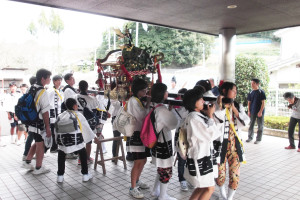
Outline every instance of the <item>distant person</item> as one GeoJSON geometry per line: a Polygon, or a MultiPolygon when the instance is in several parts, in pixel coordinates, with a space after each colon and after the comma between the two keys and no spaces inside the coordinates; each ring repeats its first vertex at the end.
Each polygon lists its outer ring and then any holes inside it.
{"type": "MultiPolygon", "coordinates": [[[[19,120],[18,119],[17,132],[17,145],[21,145],[21,141],[20,140],[23,133],[25,135],[25,139],[27,139],[27,133],[25,124],[21,124],[23,123],[19,120]]],[[[20,88],[21,92],[21,95],[24,95],[26,92],[28,88],[27,84],[21,84],[20,88]]]]}
{"type": "Polygon", "coordinates": [[[220,87],[216,86],[213,78],[211,78],[209,79],[211,86],[212,90],[211,88],[213,94],[216,96],[219,96],[220,95],[219,88],[220,87]]]}
{"type": "Polygon", "coordinates": [[[295,97],[295,95],[294,94],[290,92],[286,92],[283,96],[285,100],[287,100],[289,103],[288,108],[292,110],[292,112],[289,123],[288,133],[289,137],[289,141],[290,145],[284,148],[287,149],[295,149],[294,136],[295,126],[296,128],[297,122],[298,124],[298,129],[299,127],[298,133],[299,139],[298,148],[297,152],[300,152],[300,102],[299,98],[295,97]]]}
{"type": "Polygon", "coordinates": [[[177,94],[178,93],[178,89],[176,87],[177,83],[176,78],[174,75],[171,80],[171,88],[169,89],[169,93],[177,94]]]}
{"type": "Polygon", "coordinates": [[[35,84],[37,80],[35,76],[33,76],[29,79],[30,85],[31,85],[35,84]]]}
{"type": "Polygon", "coordinates": [[[36,175],[50,172],[51,170],[42,165],[45,149],[45,142],[44,144],[45,139],[51,137],[50,120],[49,121],[50,105],[48,95],[44,87],[49,84],[51,80],[50,78],[51,72],[45,69],[41,69],[36,72],[37,84],[32,85],[30,89],[36,89],[37,91],[34,98],[34,102],[36,103],[36,108],[39,112],[39,116],[38,122],[33,122],[28,128],[29,133],[31,132],[34,136],[35,143],[31,147],[24,163],[23,162],[23,167],[29,170],[33,170],[32,173],[36,175]],[[34,167],[31,163],[32,158],[36,153],[36,166],[34,167]]]}
{"type": "Polygon", "coordinates": [[[11,144],[13,144],[17,142],[17,138],[15,132],[17,133],[18,132],[18,128],[17,126],[18,122],[18,118],[15,115],[15,106],[17,105],[18,101],[18,100],[21,96],[21,94],[17,92],[17,86],[16,82],[10,82],[9,84],[10,92],[5,97],[4,104],[4,108],[7,113],[9,122],[10,124],[11,144]]]}
{"type": "Polygon", "coordinates": [[[55,139],[54,129],[55,127],[55,122],[58,116],[61,112],[61,105],[63,101],[63,93],[60,89],[62,78],[60,75],[56,75],[52,77],[53,84],[53,88],[50,88],[47,90],[50,104],[50,126],[52,134],[52,139],[53,139],[52,143],[52,147],[50,148],[50,152],[52,153],[56,153],[57,151],[57,143],[55,139]]]}
{"type": "Polygon", "coordinates": [[[253,140],[254,130],[255,121],[257,121],[258,128],[256,140],[253,144],[258,144],[261,142],[263,133],[264,123],[265,102],[266,98],[265,93],[262,89],[259,88],[260,80],[254,77],[251,81],[251,85],[252,91],[249,93],[247,98],[248,102],[248,115],[250,118],[250,125],[248,131],[248,138],[245,142],[250,142],[253,140]]]}

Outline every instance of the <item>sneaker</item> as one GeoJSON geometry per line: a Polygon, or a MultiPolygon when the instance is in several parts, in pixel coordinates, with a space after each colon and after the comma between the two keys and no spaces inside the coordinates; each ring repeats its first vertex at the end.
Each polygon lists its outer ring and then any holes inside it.
{"type": "Polygon", "coordinates": [[[37,175],[38,175],[50,172],[51,170],[47,168],[46,169],[43,165],[40,169],[34,169],[34,172],[33,170],[32,174],[37,175]]]}
{"type": "Polygon", "coordinates": [[[59,151],[56,149],[54,150],[50,150],[50,153],[57,153],[59,151]]]}
{"type": "Polygon", "coordinates": [[[27,156],[23,155],[22,157],[22,161],[26,161],[27,156]]]}
{"type": "Polygon", "coordinates": [[[23,162],[22,167],[23,168],[30,170],[28,171],[32,171],[36,168],[30,163],[23,162]]]}
{"type": "Polygon", "coordinates": [[[254,143],[255,144],[259,144],[261,141],[256,140],[254,143]]]}
{"type": "Polygon", "coordinates": [[[82,177],[82,181],[85,182],[89,181],[92,177],[92,174],[84,174],[82,177]]]}
{"type": "Polygon", "coordinates": [[[247,139],[246,142],[248,143],[252,141],[252,139],[247,139]]]}
{"type": "Polygon", "coordinates": [[[87,161],[88,166],[89,164],[93,164],[94,160],[94,159],[90,157],[87,161]]]}
{"type": "Polygon", "coordinates": [[[290,149],[294,149],[296,148],[290,145],[284,148],[288,150],[290,149]]]}
{"type": "Polygon", "coordinates": [[[186,181],[182,181],[180,182],[181,190],[184,191],[188,191],[187,181],[186,183],[186,181]]]}
{"type": "Polygon", "coordinates": [[[17,140],[16,145],[19,146],[21,145],[21,141],[19,140],[17,140]]]}
{"type": "Polygon", "coordinates": [[[58,175],[57,177],[57,181],[58,183],[62,183],[64,180],[64,175],[58,175]]]}
{"type": "Polygon", "coordinates": [[[76,159],[79,157],[73,153],[68,154],[66,155],[66,159],[76,159]]]}
{"type": "Polygon", "coordinates": [[[136,182],[136,186],[142,189],[149,189],[150,188],[147,184],[142,182],[142,180],[141,182],[140,180],[136,182]]]}
{"type": "Polygon", "coordinates": [[[129,194],[135,198],[140,199],[144,198],[144,197],[143,193],[141,193],[139,188],[135,187],[135,188],[129,190],[129,194]]]}

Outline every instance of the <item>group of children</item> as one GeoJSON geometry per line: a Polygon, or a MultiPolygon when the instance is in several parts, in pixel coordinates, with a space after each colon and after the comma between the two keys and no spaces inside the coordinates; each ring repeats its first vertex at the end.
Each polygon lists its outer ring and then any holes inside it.
{"type": "Polygon", "coordinates": [[[209,80],[200,80],[192,90],[180,89],[178,97],[183,99],[183,107],[162,104],[168,97],[167,85],[158,82],[151,87],[151,98],[147,96],[148,88],[147,83],[141,79],[137,79],[133,81],[132,88],[133,95],[128,101],[126,106],[128,113],[135,117],[137,121],[133,135],[127,139],[127,151],[132,154],[134,162],[131,174],[131,186],[129,192],[134,198],[143,198],[144,196],[140,189],[146,189],[150,187],[141,181],[140,178],[143,168],[147,161],[147,157],[152,157],[152,163],[157,167],[157,173],[151,194],[161,200],[172,200],[176,199],[167,195],[167,190],[169,181],[172,176],[173,152],[171,130],[176,129],[175,140],[178,140],[178,133],[180,128],[186,129],[186,133],[188,144],[187,156],[186,160],[182,158],[177,153],[178,163],[178,175],[182,191],[188,191],[188,183],[195,188],[190,199],[209,200],[213,192],[216,183],[220,190],[220,199],[232,200],[239,183],[240,171],[240,163],[245,162],[243,143],[242,142],[239,135],[239,130],[249,122],[249,118],[241,104],[234,101],[237,93],[237,88],[235,84],[231,82],[224,82],[219,89],[220,94],[218,97],[213,95],[211,85],[209,80]],[[152,108],[155,115],[155,121],[154,126],[158,134],[157,143],[152,149],[145,147],[142,142],[140,136],[143,122],[147,114],[152,108]],[[226,165],[227,161],[229,168],[229,187],[227,193],[224,186],[226,175],[226,165]],[[141,101],[144,96],[148,97],[146,102],[141,101]]]}
{"type": "MultiPolygon", "coordinates": [[[[147,161],[147,157],[152,157],[151,163],[158,169],[151,194],[161,200],[174,200],[167,193],[168,184],[172,176],[173,155],[172,136],[171,130],[176,129],[175,140],[178,140],[178,133],[181,127],[186,129],[188,145],[186,160],[177,153],[178,165],[178,176],[182,191],[188,191],[188,183],[195,188],[190,199],[209,199],[213,193],[215,184],[219,187],[221,199],[232,200],[239,183],[240,171],[240,163],[245,161],[243,144],[239,136],[239,129],[248,123],[249,118],[241,104],[234,101],[237,91],[236,85],[231,82],[225,82],[219,86],[219,96],[214,96],[211,91],[211,85],[209,80],[200,80],[192,90],[180,89],[178,97],[184,102],[182,107],[162,104],[168,97],[167,85],[160,83],[156,83],[151,88],[151,94],[149,94],[148,83],[142,79],[135,79],[131,85],[132,96],[127,102],[125,107],[127,112],[136,118],[135,128],[132,136],[127,138],[126,147],[133,160],[133,166],[131,172],[131,186],[128,193],[136,198],[143,198],[144,196],[140,189],[146,189],[150,187],[139,178],[147,161]],[[158,134],[157,143],[152,149],[145,147],[141,141],[140,134],[143,122],[150,110],[154,113],[155,119],[154,126],[158,134]],[[229,188],[227,193],[225,189],[226,165],[227,161],[229,168],[229,188]]],[[[31,140],[25,146],[23,167],[29,170],[33,170],[33,174],[41,174],[51,171],[42,165],[45,147],[49,147],[51,152],[58,152],[58,161],[57,182],[64,182],[65,160],[68,155],[79,155],[78,164],[81,164],[83,181],[87,181],[92,177],[88,170],[88,164],[94,161],[90,156],[92,140],[101,135],[103,126],[103,114],[109,108],[101,106],[101,98],[92,96],[87,93],[88,85],[86,81],[79,81],[80,94],[73,88],[75,81],[72,74],[65,75],[64,79],[67,85],[60,91],[62,76],[53,76],[53,87],[46,91],[44,87],[50,83],[51,72],[45,69],[39,69],[36,75],[36,82],[27,91],[36,90],[34,99],[39,116],[39,121],[28,125],[28,135],[36,141],[30,148],[31,140]],[[36,153],[36,166],[34,167],[30,162],[36,153]],[[90,118],[85,114],[89,111],[95,115],[90,118]],[[52,138],[52,145],[48,146],[50,138],[52,138]]],[[[120,101],[112,102],[115,108],[112,121],[122,106],[120,101]]],[[[114,130],[114,136],[120,135],[119,131],[114,130]]],[[[116,144],[113,144],[113,154],[116,154],[115,150],[116,144]]]]}

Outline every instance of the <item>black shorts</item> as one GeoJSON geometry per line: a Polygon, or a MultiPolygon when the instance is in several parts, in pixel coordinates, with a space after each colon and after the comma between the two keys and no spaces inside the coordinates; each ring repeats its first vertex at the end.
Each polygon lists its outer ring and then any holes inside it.
{"type": "Polygon", "coordinates": [[[9,113],[10,115],[13,120],[13,123],[10,123],[11,127],[13,128],[17,126],[18,124],[18,123],[14,118],[14,113],[10,112],[9,113]]]}
{"type": "Polygon", "coordinates": [[[151,156],[150,149],[146,147],[145,148],[145,152],[132,152],[133,161],[134,160],[139,160],[144,159],[151,156]]]}
{"type": "Polygon", "coordinates": [[[43,142],[44,141],[41,135],[37,133],[33,132],[30,132],[33,134],[35,142],[43,142]]]}

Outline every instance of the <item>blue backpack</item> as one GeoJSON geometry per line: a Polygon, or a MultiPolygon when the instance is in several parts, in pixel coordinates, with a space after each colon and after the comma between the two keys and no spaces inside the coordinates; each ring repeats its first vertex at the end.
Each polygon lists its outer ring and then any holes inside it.
{"type": "Polygon", "coordinates": [[[20,97],[17,104],[15,107],[15,113],[19,120],[21,120],[22,124],[28,125],[28,126],[34,123],[37,123],[39,118],[39,113],[36,108],[36,106],[41,96],[45,91],[46,90],[42,87],[37,88],[32,86],[29,90],[28,93],[24,94],[21,98],[20,97]],[[37,99],[35,103],[34,100],[34,99],[37,92],[42,89],[43,89],[39,94],[38,98],[37,99]]]}

